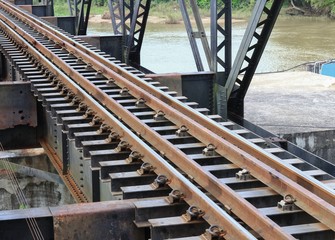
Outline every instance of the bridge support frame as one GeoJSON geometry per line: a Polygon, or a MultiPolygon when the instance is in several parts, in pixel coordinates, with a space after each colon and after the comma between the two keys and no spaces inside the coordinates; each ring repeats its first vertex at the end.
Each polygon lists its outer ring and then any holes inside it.
{"type": "Polygon", "coordinates": [[[75,16],[76,18],[75,31],[75,35],[86,35],[91,6],[92,0],[68,0],[68,5],[70,12],[71,16],[75,16]]]}
{"type": "Polygon", "coordinates": [[[227,118],[227,91],[225,85],[226,80],[231,70],[232,56],[232,0],[213,0],[210,7],[211,11],[211,55],[212,59],[210,69],[212,71],[215,73],[215,79],[213,95],[215,104],[214,103],[215,108],[214,111],[220,115],[225,119],[227,118]],[[220,22],[224,19],[224,27],[220,22]]]}
{"type": "Polygon", "coordinates": [[[190,19],[187,9],[186,2],[185,0],[178,0],[179,4],[182,15],[187,33],[191,47],[193,55],[194,58],[196,63],[197,69],[199,71],[204,71],[204,66],[202,60],[196,40],[197,38],[201,40],[202,46],[206,56],[208,67],[211,68],[212,66],[212,61],[213,57],[211,56],[211,52],[205,31],[202,21],[200,16],[199,9],[195,0],[190,0],[190,4],[192,11],[193,16],[195,20],[196,24],[197,31],[193,31],[192,25],[190,19]]]}
{"type": "Polygon", "coordinates": [[[243,117],[244,115],[244,99],[248,89],[256,70],[262,55],[270,36],[278,16],[283,3],[283,1],[279,0],[270,1],[268,0],[261,0],[257,1],[247,28],[233,65],[232,70],[229,75],[225,87],[227,89],[228,111],[233,114],[243,117]]]}
{"type": "Polygon", "coordinates": [[[111,17],[113,30],[116,35],[123,34],[123,61],[132,66],[139,67],[140,65],[140,53],[142,45],[151,3],[151,0],[131,0],[127,1],[117,0],[109,0],[108,4],[111,17]]]}

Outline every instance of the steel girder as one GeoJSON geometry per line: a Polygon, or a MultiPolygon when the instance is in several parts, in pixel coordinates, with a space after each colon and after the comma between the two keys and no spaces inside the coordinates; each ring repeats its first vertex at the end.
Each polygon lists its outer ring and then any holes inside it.
{"type": "Polygon", "coordinates": [[[191,22],[188,13],[186,5],[186,0],[179,0],[179,4],[188,36],[198,71],[204,71],[204,67],[196,40],[197,38],[201,40],[203,50],[206,56],[208,66],[210,71],[215,72],[215,79],[214,94],[209,102],[214,102],[215,97],[215,111],[226,119],[227,105],[227,101],[226,90],[224,85],[231,70],[232,56],[232,5],[231,0],[212,0],[210,4],[211,14],[211,29],[210,46],[209,46],[205,31],[203,26],[196,1],[197,0],[190,0],[190,4],[196,24],[197,31],[193,31],[191,22]],[[222,27],[222,20],[224,21],[224,25],[222,27]]]}
{"type": "Polygon", "coordinates": [[[122,34],[124,37],[124,49],[123,53],[124,61],[128,64],[138,66],[140,65],[140,54],[148,17],[151,3],[151,0],[132,0],[128,1],[118,0],[109,0],[108,4],[111,17],[114,34],[122,34]]]}
{"type": "Polygon", "coordinates": [[[255,72],[260,60],[269,38],[278,16],[283,3],[283,0],[274,0],[272,1],[266,0],[257,1],[250,21],[247,28],[235,60],[231,71],[228,77],[226,84],[228,104],[228,111],[243,117],[244,106],[243,102],[248,89],[255,72]]]}
{"type": "Polygon", "coordinates": [[[112,25],[114,34],[118,35],[119,34],[127,35],[130,31],[130,27],[134,10],[134,0],[125,1],[123,0],[108,0],[108,5],[111,18],[112,25]]]}
{"type": "MultiPolygon", "coordinates": [[[[188,36],[198,71],[204,71],[204,67],[202,61],[196,41],[196,37],[200,39],[204,50],[209,68],[209,70],[215,72],[224,71],[226,76],[230,73],[232,59],[231,52],[231,45],[232,23],[231,19],[232,17],[231,0],[212,0],[210,8],[211,10],[211,36],[210,38],[211,46],[209,46],[205,31],[201,19],[196,1],[197,0],[190,0],[190,4],[193,16],[195,20],[197,31],[193,31],[186,5],[186,0],[179,0],[179,4],[188,36]],[[224,27],[218,22],[224,19],[224,27]]],[[[226,79],[220,79],[221,86],[226,79]]]]}
{"type": "Polygon", "coordinates": [[[88,22],[90,13],[90,11],[92,0],[68,0],[68,5],[70,12],[71,16],[75,16],[76,18],[76,26],[75,35],[86,35],[87,31],[88,22]]]}
{"type": "Polygon", "coordinates": [[[43,0],[43,4],[47,6],[46,15],[49,16],[54,16],[54,1],[52,0],[43,0]]]}
{"type": "Polygon", "coordinates": [[[215,105],[216,109],[214,111],[220,115],[225,119],[227,118],[227,100],[226,89],[224,85],[229,74],[231,70],[232,56],[232,0],[212,0],[210,8],[211,12],[211,49],[212,63],[210,68],[216,75],[215,79],[214,92],[215,105]],[[224,25],[222,27],[222,20],[224,21],[224,25]]]}
{"type": "Polygon", "coordinates": [[[80,10],[79,12],[77,30],[76,28],[77,35],[86,35],[87,31],[88,22],[90,13],[90,11],[92,0],[81,0],[80,10]]]}
{"type": "MultiPolygon", "coordinates": [[[[78,16],[79,9],[78,8],[78,0],[71,0],[67,0],[68,6],[70,13],[71,16],[78,16]]],[[[79,0],[80,1],[82,0],[79,0]]]]}
{"type": "Polygon", "coordinates": [[[122,17],[122,12],[124,12],[120,9],[123,9],[122,5],[122,1],[116,0],[108,0],[108,6],[112,24],[114,34],[117,35],[123,34],[122,33],[123,24],[122,17]]]}
{"type": "Polygon", "coordinates": [[[127,41],[125,53],[125,58],[130,61],[128,62],[133,64],[135,63],[139,65],[140,65],[140,52],[142,45],[143,40],[150,8],[151,2],[151,0],[136,0],[135,2],[134,9],[134,13],[133,13],[129,35],[127,39],[127,41]]]}
{"type": "Polygon", "coordinates": [[[211,52],[207,38],[202,21],[200,15],[196,0],[190,0],[190,3],[193,15],[194,18],[196,23],[197,31],[193,31],[192,25],[189,16],[186,5],[186,1],[184,0],[178,0],[179,4],[182,15],[187,33],[190,43],[197,68],[198,71],[204,71],[204,68],[201,56],[198,47],[196,40],[196,38],[200,39],[205,53],[208,65],[211,71],[212,63],[212,59],[211,52]]]}
{"type": "MultiPolygon", "coordinates": [[[[224,70],[226,77],[230,73],[232,60],[232,0],[211,0],[211,38],[212,66],[209,68],[213,71],[216,72],[224,70]],[[224,20],[224,27],[219,22],[220,20],[224,20]]],[[[218,81],[221,86],[226,79],[222,79],[218,81]]]]}

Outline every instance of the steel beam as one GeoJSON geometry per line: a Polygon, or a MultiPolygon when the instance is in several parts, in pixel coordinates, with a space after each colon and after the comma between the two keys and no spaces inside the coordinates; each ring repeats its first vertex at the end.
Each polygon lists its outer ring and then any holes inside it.
{"type": "Polygon", "coordinates": [[[2,99],[0,103],[0,109],[2,109],[2,113],[0,117],[0,129],[12,128],[16,126],[23,125],[28,125],[33,127],[37,127],[37,117],[36,112],[37,112],[35,99],[33,97],[30,92],[30,88],[29,83],[18,81],[11,82],[0,82],[0,98],[2,99]]]}
{"type": "Polygon", "coordinates": [[[78,0],[67,0],[68,6],[69,12],[70,10],[70,15],[73,16],[78,16],[78,13],[79,11],[77,7],[78,5],[78,0]]]}
{"type": "Polygon", "coordinates": [[[130,29],[130,26],[134,10],[134,0],[125,1],[121,0],[108,0],[108,5],[111,18],[112,25],[114,34],[116,35],[120,35],[121,34],[125,36],[129,33],[130,29]]]}
{"type": "MultiPolygon", "coordinates": [[[[224,70],[227,76],[231,69],[231,64],[232,58],[231,54],[232,48],[232,40],[231,42],[232,34],[232,5],[231,0],[212,0],[211,3],[211,45],[212,63],[211,70],[215,72],[224,70]],[[219,21],[224,20],[224,27],[220,25],[219,21]]],[[[225,79],[221,79],[216,81],[221,85],[222,85],[225,79]]]]}
{"type": "Polygon", "coordinates": [[[232,54],[232,4],[231,0],[213,0],[210,7],[211,11],[211,63],[210,70],[216,73],[214,88],[214,92],[213,96],[215,99],[215,107],[214,111],[221,115],[225,120],[227,117],[227,108],[226,93],[226,89],[224,85],[229,74],[231,70],[232,54]],[[224,20],[224,26],[220,23],[224,20]]]}
{"type": "Polygon", "coordinates": [[[88,22],[90,13],[90,11],[92,0],[82,0],[81,3],[78,19],[78,21],[76,31],[77,35],[86,35],[87,31],[88,22]]]}
{"type": "Polygon", "coordinates": [[[90,13],[91,6],[92,0],[68,0],[68,5],[71,16],[75,16],[76,18],[75,31],[75,35],[86,35],[87,31],[88,21],[90,13]]]}
{"type": "Polygon", "coordinates": [[[108,3],[112,23],[113,31],[115,35],[123,34],[123,61],[130,65],[137,67],[141,66],[140,65],[140,54],[148,17],[151,3],[151,0],[131,0],[127,1],[117,0],[109,0],[108,3]]]}
{"type": "Polygon", "coordinates": [[[54,16],[54,1],[52,0],[43,0],[43,4],[46,5],[46,15],[49,16],[54,16]]]}
{"type": "Polygon", "coordinates": [[[138,66],[140,65],[140,53],[144,36],[145,31],[151,3],[151,0],[135,0],[134,7],[130,25],[129,35],[127,38],[125,53],[125,57],[126,63],[131,65],[138,66]]]}
{"type": "Polygon", "coordinates": [[[192,13],[196,23],[197,31],[193,31],[192,25],[190,19],[187,8],[185,0],[178,0],[179,4],[182,15],[187,33],[190,43],[191,47],[198,71],[204,71],[204,68],[201,57],[196,40],[197,38],[201,40],[202,46],[204,50],[209,68],[212,66],[212,61],[210,48],[201,18],[197,4],[195,0],[190,0],[190,4],[192,11],[192,13]]]}
{"type": "Polygon", "coordinates": [[[243,117],[243,102],[249,86],[256,70],[277,18],[283,3],[283,0],[276,0],[272,1],[266,0],[257,1],[247,28],[232,68],[232,70],[229,75],[225,86],[227,90],[227,98],[229,99],[228,106],[229,111],[234,113],[243,117]]]}
{"type": "Polygon", "coordinates": [[[58,207],[40,208],[2,211],[0,215],[0,229],[1,239],[32,239],[32,234],[26,223],[27,219],[35,219],[44,239],[130,239],[137,240],[144,239],[144,229],[139,229],[133,224],[133,220],[135,213],[135,207],[133,201],[110,201],[106,202],[79,204],[75,204],[58,207]]]}
{"type": "Polygon", "coordinates": [[[115,35],[119,35],[122,34],[122,20],[121,22],[122,14],[121,5],[121,1],[117,0],[108,0],[108,6],[110,14],[113,30],[113,31],[115,35]]]}

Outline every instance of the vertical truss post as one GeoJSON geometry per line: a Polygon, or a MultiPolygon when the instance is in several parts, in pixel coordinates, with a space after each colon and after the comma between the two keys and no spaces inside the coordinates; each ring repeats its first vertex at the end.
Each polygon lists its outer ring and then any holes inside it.
{"type": "MultiPolygon", "coordinates": [[[[68,6],[70,13],[71,16],[76,16],[77,18],[78,14],[79,10],[78,10],[77,6],[78,8],[78,0],[71,0],[67,0],[68,6]]],[[[80,1],[82,0],[79,0],[80,1]]]]}
{"type": "MultiPolygon", "coordinates": [[[[231,69],[232,57],[232,5],[231,0],[212,0],[210,8],[211,8],[211,47],[212,63],[211,70],[215,72],[222,71],[222,69],[227,77],[231,69]],[[224,28],[219,24],[222,19],[224,22],[224,28]],[[217,42],[221,39],[221,42],[217,42]]],[[[219,80],[219,84],[223,85],[224,79],[219,80]]]]}
{"type": "Polygon", "coordinates": [[[215,77],[214,92],[216,112],[226,119],[227,117],[227,99],[223,99],[227,97],[227,90],[225,84],[227,78],[231,70],[232,58],[232,0],[211,0],[211,7],[210,5],[211,13],[211,58],[212,60],[210,68],[216,75],[215,77]],[[224,21],[224,27],[220,26],[222,21],[224,21]]]}
{"type": "Polygon", "coordinates": [[[244,99],[260,60],[276,21],[283,3],[283,0],[275,0],[271,1],[267,0],[260,0],[256,2],[251,19],[247,28],[233,66],[233,70],[231,71],[226,84],[229,110],[232,113],[243,117],[244,113],[244,99]]]}
{"type": "Polygon", "coordinates": [[[127,63],[136,67],[140,66],[140,53],[143,41],[145,31],[150,8],[151,4],[151,0],[130,0],[126,1],[122,0],[108,0],[108,4],[111,17],[112,25],[114,34],[123,34],[123,61],[127,63]]]}
{"type": "Polygon", "coordinates": [[[49,16],[54,16],[54,1],[52,0],[43,0],[43,4],[46,5],[46,15],[49,16]]]}
{"type": "Polygon", "coordinates": [[[79,13],[77,26],[76,31],[77,35],[86,35],[87,31],[89,17],[92,0],[81,0],[81,4],[79,13]]]}
{"type": "Polygon", "coordinates": [[[119,0],[108,0],[108,6],[110,14],[112,25],[113,31],[115,35],[119,35],[122,34],[122,21],[121,23],[122,11],[121,4],[119,0]]]}
{"type": "Polygon", "coordinates": [[[205,31],[203,25],[197,4],[195,0],[190,0],[190,3],[193,15],[194,16],[197,28],[197,31],[193,31],[192,25],[189,16],[187,9],[185,0],[178,0],[179,4],[182,15],[187,33],[190,43],[193,55],[196,63],[197,69],[199,71],[204,71],[204,67],[203,65],[201,56],[199,52],[198,46],[196,41],[196,37],[200,39],[205,53],[208,65],[210,67],[212,63],[211,62],[211,55],[209,46],[205,31]]]}
{"type": "Polygon", "coordinates": [[[76,18],[76,29],[75,34],[78,35],[86,35],[91,6],[92,0],[68,0],[68,5],[71,16],[75,16],[76,18]]]}
{"type": "Polygon", "coordinates": [[[130,64],[136,66],[140,66],[140,53],[143,41],[145,31],[148,17],[151,4],[151,0],[136,0],[133,9],[132,17],[131,19],[129,33],[126,44],[125,59],[127,64],[130,64]]]}
{"type": "MultiPolygon", "coordinates": [[[[126,0],[120,0],[121,16],[122,33],[125,37],[129,34],[130,30],[130,27],[133,14],[134,10],[134,0],[124,1],[126,0]]],[[[127,42],[126,39],[125,42],[127,42]]]]}

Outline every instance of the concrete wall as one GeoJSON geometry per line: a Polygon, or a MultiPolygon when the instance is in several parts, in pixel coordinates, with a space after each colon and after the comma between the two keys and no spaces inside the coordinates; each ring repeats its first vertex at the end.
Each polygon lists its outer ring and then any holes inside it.
{"type": "Polygon", "coordinates": [[[281,136],[291,142],[292,142],[298,146],[307,150],[335,164],[335,130],[328,130],[324,131],[310,132],[302,133],[285,134],[281,136]]]}
{"type": "MultiPolygon", "coordinates": [[[[18,177],[20,187],[30,207],[59,206],[70,203],[73,203],[73,200],[68,191],[65,185],[52,182],[32,177],[27,177],[21,174],[17,174],[17,179],[18,177]]],[[[22,208],[18,200],[14,191],[10,180],[7,176],[7,174],[2,171],[0,174],[0,210],[10,210],[22,208]]]]}
{"type": "Polygon", "coordinates": [[[20,205],[13,187],[13,183],[8,174],[9,172],[8,168],[3,163],[3,159],[7,160],[11,163],[20,187],[30,207],[59,206],[66,204],[74,203],[74,201],[66,186],[61,181],[49,159],[43,152],[43,150],[37,149],[35,153],[34,152],[30,153],[29,150],[15,150],[4,152],[0,152],[0,210],[6,210],[19,209],[20,205]]]}

